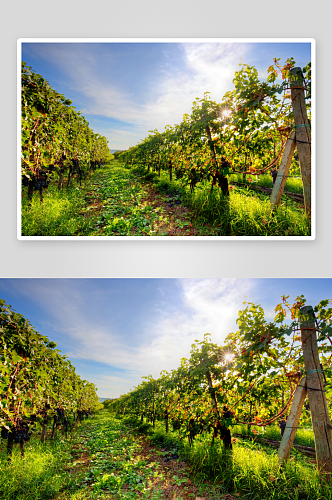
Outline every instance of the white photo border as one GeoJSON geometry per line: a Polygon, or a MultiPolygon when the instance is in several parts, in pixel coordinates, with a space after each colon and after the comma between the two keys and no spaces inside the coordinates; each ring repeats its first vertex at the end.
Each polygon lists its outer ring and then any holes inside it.
{"type": "Polygon", "coordinates": [[[17,239],[27,241],[48,240],[61,241],[65,240],[80,241],[110,241],[125,240],[136,241],[141,240],[148,241],[152,240],[165,241],[211,240],[224,241],[229,240],[233,241],[260,240],[266,241],[270,240],[281,241],[303,240],[307,241],[316,239],[316,40],[312,38],[18,38],[17,43],[17,239]],[[312,167],[311,184],[311,235],[307,236],[22,236],[21,217],[21,103],[21,74],[22,46],[25,43],[150,43],[311,43],[311,72],[312,76],[311,87],[311,142],[311,163],[312,167]]]}

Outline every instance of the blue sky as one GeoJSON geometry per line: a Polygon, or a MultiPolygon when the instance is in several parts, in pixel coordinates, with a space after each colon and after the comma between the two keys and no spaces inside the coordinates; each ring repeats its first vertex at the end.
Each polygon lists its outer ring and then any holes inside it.
{"type": "Polygon", "coordinates": [[[182,120],[183,114],[191,112],[192,103],[196,97],[203,97],[204,92],[210,92],[213,100],[219,102],[227,91],[232,90],[234,74],[239,68],[239,62],[255,66],[261,79],[265,79],[267,75],[266,69],[272,64],[275,57],[280,58],[283,64],[288,57],[294,57],[297,65],[303,67],[311,60],[311,44],[295,42],[289,43],[258,43],[197,41],[175,42],[129,42],[97,43],[31,42],[22,44],[22,59],[49,82],[53,88],[73,101],[73,105],[84,114],[94,132],[105,136],[109,141],[110,149],[126,149],[138,143],[148,135],[148,131],[156,129],[162,133],[165,126],[179,124],[182,120]]]}
{"type": "Polygon", "coordinates": [[[202,340],[205,333],[211,333],[213,342],[221,344],[228,333],[236,330],[236,319],[245,299],[263,306],[268,319],[273,319],[275,305],[279,303],[282,295],[290,295],[290,301],[302,294],[307,298],[307,305],[315,306],[320,300],[332,298],[332,278],[226,279],[120,278],[109,279],[21,278],[1,278],[0,283],[0,298],[29,320],[36,330],[58,344],[62,354],[67,354],[79,375],[97,385],[99,397],[118,397],[139,384],[142,376],[151,375],[157,378],[162,370],[178,369],[181,357],[190,357],[190,348],[195,339],[202,340]]]}

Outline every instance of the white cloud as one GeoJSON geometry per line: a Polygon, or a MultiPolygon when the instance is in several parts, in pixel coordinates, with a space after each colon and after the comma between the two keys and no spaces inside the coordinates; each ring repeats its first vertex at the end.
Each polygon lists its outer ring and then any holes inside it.
{"type": "Polygon", "coordinates": [[[156,129],[162,132],[167,124],[174,125],[182,121],[184,113],[190,113],[194,99],[203,96],[205,92],[210,92],[213,100],[220,102],[225,92],[233,88],[232,81],[240,59],[250,50],[249,45],[233,43],[182,43],[184,65],[175,67],[171,58],[165,58],[162,67],[156,68],[156,76],[150,82],[150,87],[145,90],[150,96],[149,101],[143,102],[141,96],[127,92],[115,81],[110,78],[105,78],[104,69],[107,65],[111,67],[111,54],[103,54],[104,59],[96,56],[95,48],[86,44],[59,44],[49,45],[45,51],[45,45],[36,45],[34,51],[41,56],[46,56],[66,74],[68,87],[82,95],[82,100],[85,104],[82,110],[84,115],[97,115],[118,120],[135,126],[141,126],[143,130],[128,133],[127,142],[118,130],[106,135],[112,148],[124,149],[139,142],[147,135],[146,131],[156,129]]]}
{"type": "Polygon", "coordinates": [[[251,280],[223,279],[205,279],[199,280],[181,279],[183,299],[187,309],[162,317],[159,322],[155,325],[153,338],[144,346],[140,348],[139,358],[143,360],[145,365],[156,378],[162,369],[176,369],[180,364],[180,357],[190,358],[190,348],[196,339],[203,340],[204,333],[212,333],[212,341],[221,345],[227,335],[236,328],[236,319],[239,311],[243,306],[245,295],[251,291],[254,285],[251,280]]]}
{"type": "Polygon", "coordinates": [[[123,326],[118,325],[116,330],[110,326],[105,327],[105,318],[101,316],[100,323],[95,314],[89,314],[97,302],[99,290],[88,283],[78,284],[76,280],[47,280],[22,280],[14,281],[14,286],[19,293],[33,298],[47,315],[52,323],[55,336],[57,331],[67,336],[70,347],[67,352],[75,367],[75,360],[82,359],[104,364],[121,371],[124,375],[120,378],[116,376],[98,376],[91,379],[103,393],[112,390],[112,395],[126,392],[141,382],[141,377],[150,374],[156,378],[162,370],[178,369],[182,357],[190,358],[190,348],[195,339],[203,340],[204,334],[208,332],[212,334],[212,341],[221,344],[228,333],[236,329],[236,320],[239,310],[243,305],[244,296],[253,289],[254,283],[249,280],[227,279],[183,279],[178,281],[180,294],[177,301],[177,305],[168,307],[167,295],[151,297],[156,311],[152,318],[147,317],[143,330],[133,331],[133,337],[128,338],[124,319],[123,326]],[[138,334],[140,342],[135,341],[138,334]]]}
{"type": "Polygon", "coordinates": [[[150,128],[156,128],[161,132],[167,124],[173,125],[182,121],[184,113],[190,113],[195,97],[203,98],[205,92],[210,92],[213,100],[220,102],[227,91],[233,88],[232,81],[240,60],[240,56],[246,52],[244,45],[208,43],[200,44],[183,44],[185,66],[182,71],[166,66],[162,77],[153,93],[154,98],[145,106],[141,120],[147,120],[150,128]]]}

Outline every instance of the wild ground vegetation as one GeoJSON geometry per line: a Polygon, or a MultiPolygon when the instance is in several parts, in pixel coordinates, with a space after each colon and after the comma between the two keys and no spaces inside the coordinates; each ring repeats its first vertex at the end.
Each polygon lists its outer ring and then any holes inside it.
{"type": "MultiPolygon", "coordinates": [[[[251,190],[251,184],[270,187],[273,181],[267,176],[252,180],[252,184],[247,180],[239,185],[232,185],[232,177],[230,181],[230,195],[225,199],[218,190],[211,191],[208,183],[203,183],[193,192],[176,179],[170,181],[166,173],[148,173],[140,168],[130,169],[115,159],[102,169],[98,169],[80,186],[74,185],[59,191],[56,184],[51,182],[43,197],[45,201],[41,204],[37,195],[29,202],[27,189],[23,190],[22,205],[22,234],[26,236],[226,236],[292,236],[309,235],[310,231],[302,204],[284,195],[281,204],[275,211],[271,211],[269,194],[251,190]]],[[[302,188],[301,178],[290,178],[286,188],[291,192],[300,192],[302,188]]]]}
{"type": "MultiPolygon", "coordinates": [[[[0,440],[0,498],[8,500],[34,500],[39,499],[70,500],[96,499],[203,500],[289,500],[331,500],[332,488],[320,481],[315,466],[315,461],[294,450],[288,463],[283,467],[279,466],[275,448],[257,443],[253,435],[247,439],[233,438],[233,450],[226,450],[220,438],[211,443],[211,433],[201,434],[192,446],[176,431],[171,430],[166,434],[164,421],[156,421],[154,429],[152,423],[128,418],[117,418],[106,409],[84,420],[67,438],[60,433],[54,441],[47,440],[45,444],[40,444],[40,436],[37,432],[27,444],[25,458],[21,457],[18,450],[14,450],[12,460],[8,462],[4,442],[0,440]]],[[[307,430],[307,439],[302,439],[301,443],[309,443],[313,431],[307,430]]],[[[273,431],[280,436],[280,430],[274,426],[273,431]]]]}

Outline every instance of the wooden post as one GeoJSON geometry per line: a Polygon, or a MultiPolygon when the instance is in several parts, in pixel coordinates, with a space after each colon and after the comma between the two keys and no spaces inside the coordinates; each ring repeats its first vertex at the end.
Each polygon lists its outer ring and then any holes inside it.
{"type": "Polygon", "coordinates": [[[296,144],[299,158],[303,187],[304,199],[306,214],[309,219],[311,216],[311,128],[309,120],[307,116],[303,82],[304,80],[301,68],[297,67],[290,70],[290,85],[296,136],[296,144]]]}
{"type": "Polygon", "coordinates": [[[287,460],[289,456],[293,443],[296,432],[299,422],[303,405],[306,397],[307,392],[306,385],[306,377],[303,377],[300,382],[295,392],[292,403],[289,415],[284,432],[280,445],[278,452],[279,464],[287,460]]]}
{"type": "Polygon", "coordinates": [[[279,204],[282,196],[287,179],[292,159],[295,149],[296,145],[295,138],[295,131],[292,131],[287,140],[283,153],[276,180],[274,185],[272,191],[270,199],[271,207],[273,208],[279,204]]]}
{"type": "Polygon", "coordinates": [[[306,372],[308,396],[312,423],[315,441],[317,466],[321,474],[327,474],[326,479],[331,481],[332,465],[332,452],[331,425],[325,393],[324,385],[324,378],[319,359],[314,311],[311,306],[306,306],[301,308],[301,313],[307,316],[307,320],[300,322],[301,335],[304,363],[306,372]]]}

